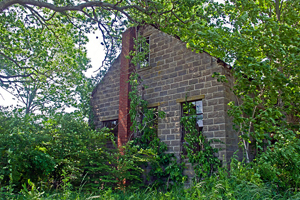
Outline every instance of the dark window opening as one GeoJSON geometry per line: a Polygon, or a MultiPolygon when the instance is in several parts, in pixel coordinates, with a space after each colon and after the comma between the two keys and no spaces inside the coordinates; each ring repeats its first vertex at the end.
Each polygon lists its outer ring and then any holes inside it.
{"type": "MultiPolygon", "coordinates": [[[[186,117],[190,116],[192,118],[196,118],[195,121],[195,128],[196,128],[199,135],[203,130],[203,105],[202,100],[196,100],[198,101],[187,102],[192,104],[192,106],[190,108],[190,110],[184,110],[184,104],[182,104],[181,109],[182,117],[186,117]]],[[[182,125],[182,132],[181,143],[183,144],[186,143],[185,139],[184,139],[187,133],[182,125]]],[[[196,151],[199,151],[200,149],[200,144],[189,144],[191,145],[195,145],[196,149],[196,151]]],[[[182,144],[182,150],[182,151],[184,155],[187,155],[187,153],[182,144]]]]}
{"type": "MultiPolygon", "coordinates": [[[[103,121],[102,123],[104,128],[105,127],[110,128],[115,138],[115,140],[114,140],[117,146],[118,138],[118,120],[116,119],[117,120],[113,120],[103,121]]],[[[114,148],[114,146],[112,142],[113,141],[108,141],[107,146],[109,148],[114,148]]]]}

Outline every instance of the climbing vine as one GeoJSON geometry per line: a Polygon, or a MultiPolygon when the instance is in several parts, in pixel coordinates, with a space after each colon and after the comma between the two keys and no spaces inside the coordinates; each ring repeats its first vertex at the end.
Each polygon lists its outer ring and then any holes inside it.
{"type": "MultiPolygon", "coordinates": [[[[165,113],[157,108],[148,108],[148,102],[142,98],[143,96],[143,90],[145,86],[142,85],[142,80],[138,74],[134,72],[131,74],[129,82],[131,86],[131,92],[129,92],[130,104],[130,110],[129,112],[132,124],[131,128],[132,134],[131,140],[133,140],[132,145],[138,147],[139,149],[150,150],[156,155],[156,158],[147,165],[144,169],[149,169],[146,182],[154,184],[154,187],[168,189],[174,185],[182,184],[187,177],[183,176],[184,163],[177,163],[177,159],[174,154],[166,153],[168,149],[166,144],[159,139],[158,134],[158,118],[165,118],[165,113]]],[[[136,51],[130,52],[131,62],[136,66],[147,67],[146,63],[148,64],[145,60],[149,51],[148,45],[144,37],[139,36],[134,42],[136,51]]]]}
{"type": "MultiPolygon", "coordinates": [[[[184,163],[177,163],[176,155],[167,153],[167,145],[159,139],[157,131],[158,119],[165,117],[165,113],[157,108],[148,108],[148,102],[143,99],[143,91],[146,86],[142,86],[142,80],[138,74],[135,72],[131,74],[129,82],[131,86],[131,92],[129,93],[130,103],[130,109],[129,113],[131,118],[132,126],[131,126],[133,145],[141,149],[150,150],[157,156],[146,168],[150,167],[150,171],[148,174],[148,181],[152,182],[156,186],[165,186],[169,189],[170,183],[182,183],[187,178],[183,175],[184,163]]],[[[196,126],[196,113],[192,103],[186,103],[183,106],[184,115],[181,120],[185,133],[185,142],[183,145],[187,153],[183,158],[187,158],[192,165],[198,180],[210,176],[221,166],[221,162],[215,155],[219,150],[211,146],[212,141],[221,142],[218,140],[213,140],[207,141],[205,136],[197,131],[196,126]]],[[[149,51],[148,45],[143,37],[139,36],[135,41],[135,51],[130,52],[131,62],[136,66],[140,66],[140,63],[146,63],[145,60],[149,51]]]]}
{"type": "Polygon", "coordinates": [[[193,106],[195,106],[191,102],[187,102],[183,104],[183,113],[184,115],[181,119],[181,123],[183,127],[186,134],[185,134],[183,146],[187,154],[182,157],[187,158],[193,166],[196,176],[198,180],[211,176],[215,171],[216,173],[217,168],[221,166],[221,162],[214,154],[218,153],[219,149],[211,147],[211,142],[222,142],[214,139],[208,141],[204,135],[201,132],[199,133],[196,127],[197,118],[196,111],[193,106]]]}
{"type": "Polygon", "coordinates": [[[132,124],[131,129],[133,132],[133,136],[134,136],[132,145],[138,147],[139,149],[150,150],[156,155],[155,159],[146,166],[144,167],[150,169],[149,173],[147,175],[147,182],[151,183],[155,186],[153,187],[169,189],[171,186],[181,184],[183,183],[186,177],[183,176],[184,163],[177,163],[177,159],[174,154],[166,153],[167,149],[167,145],[159,139],[157,132],[157,124],[158,118],[165,118],[165,113],[154,108],[148,108],[148,103],[140,96],[141,90],[141,80],[137,74],[133,73],[130,78],[131,92],[129,93],[129,97],[131,101],[130,105],[130,109],[129,113],[131,118],[132,124]]]}

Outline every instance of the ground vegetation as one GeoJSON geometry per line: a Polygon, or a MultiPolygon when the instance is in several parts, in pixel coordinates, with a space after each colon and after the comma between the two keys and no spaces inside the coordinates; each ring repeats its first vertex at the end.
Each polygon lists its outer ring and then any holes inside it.
{"type": "MultiPolygon", "coordinates": [[[[148,1],[65,1],[4,0],[0,1],[0,86],[14,94],[22,101],[24,106],[11,110],[1,107],[0,118],[0,194],[2,199],[84,199],[88,198],[111,199],[133,198],[172,199],[295,199],[299,198],[300,171],[299,166],[299,103],[300,98],[299,75],[300,46],[299,33],[300,5],[299,0],[258,0],[254,1],[236,0],[226,0],[222,3],[206,0],[162,1],[158,0],[148,1]],[[217,58],[231,65],[234,82],[232,89],[237,98],[235,102],[230,103],[230,111],[245,157],[244,163],[233,158],[229,167],[221,168],[213,156],[216,151],[207,144],[204,137],[192,134],[185,139],[199,144],[204,150],[197,157],[191,145],[189,151],[198,172],[198,178],[190,189],[183,189],[182,184],[185,179],[182,173],[184,165],[176,162],[175,156],[164,153],[166,147],[155,134],[154,118],[165,116],[160,111],[146,109],[147,105],[136,89],[131,92],[131,118],[133,122],[133,131],[137,133],[137,137],[122,148],[122,153],[117,149],[106,149],[106,143],[112,136],[108,129],[93,130],[84,119],[89,112],[89,95],[94,81],[99,81],[115,57],[120,46],[120,36],[125,27],[147,24],[153,26],[185,42],[190,49],[197,52],[205,51],[217,58]],[[83,45],[88,41],[84,34],[99,29],[102,33],[103,45],[106,49],[106,57],[96,79],[90,80],[84,77],[82,72],[88,68],[88,60],[83,45]],[[72,113],[65,113],[58,109],[63,104],[77,106],[78,110],[72,113]],[[150,175],[155,178],[146,182],[143,176],[150,162],[151,168],[150,175]],[[254,147],[256,156],[252,161],[249,155],[254,147]],[[147,184],[154,184],[142,192],[136,189],[147,188],[147,184]],[[42,113],[33,113],[35,107],[42,113]],[[166,187],[160,188],[164,183],[166,187]]],[[[138,88],[139,79],[137,74],[133,74],[131,81],[132,87],[138,88]]],[[[214,77],[220,81],[227,81],[225,75],[215,73],[214,77]]],[[[192,120],[183,119],[182,124],[192,124],[192,120]]],[[[192,127],[186,126],[189,131],[193,132],[192,127]]]]}

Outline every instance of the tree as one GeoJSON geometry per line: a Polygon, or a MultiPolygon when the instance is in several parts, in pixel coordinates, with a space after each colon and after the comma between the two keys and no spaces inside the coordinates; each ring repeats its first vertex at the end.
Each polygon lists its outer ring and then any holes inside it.
{"type": "Polygon", "coordinates": [[[89,67],[85,49],[81,46],[87,41],[86,37],[76,38],[76,34],[77,30],[71,25],[62,23],[54,24],[59,19],[53,18],[47,21],[47,25],[29,15],[24,16],[24,12],[17,13],[18,9],[11,12],[2,14],[6,17],[0,17],[1,23],[0,28],[2,35],[0,55],[1,63],[0,86],[1,86],[15,96],[25,105],[26,113],[30,112],[37,106],[41,109],[54,102],[58,103],[70,101],[76,87],[76,83],[85,78],[82,71],[89,67]],[[26,20],[23,25],[22,20],[26,20]]]}
{"type": "Polygon", "coordinates": [[[18,78],[28,77],[33,78],[44,72],[35,68],[38,66],[44,69],[52,59],[54,49],[59,52],[64,52],[69,56],[73,53],[69,51],[67,38],[73,38],[75,43],[79,45],[87,41],[83,34],[98,29],[102,32],[103,44],[107,50],[106,57],[102,64],[110,64],[117,53],[117,49],[120,44],[120,37],[121,33],[128,24],[128,19],[133,23],[140,23],[143,16],[149,16],[152,22],[159,26],[160,15],[170,13],[175,16],[176,6],[171,6],[179,3],[170,1],[163,2],[157,1],[119,1],[113,0],[105,2],[99,1],[88,1],[83,3],[80,1],[50,1],[20,0],[13,1],[9,0],[2,0],[0,3],[1,33],[4,40],[1,41],[0,52],[2,63],[2,67],[0,79],[2,85],[6,83],[19,82],[18,78]],[[45,41],[46,46],[43,49],[40,41],[45,41]],[[49,47],[53,48],[50,54],[46,51],[49,47]],[[65,26],[69,26],[67,30],[61,29],[65,26]]]}
{"type": "MultiPolygon", "coordinates": [[[[171,0],[164,3],[157,1],[117,1],[113,0],[105,2],[97,1],[88,2],[74,1],[37,1],[33,0],[25,1],[24,0],[18,1],[4,0],[0,2],[0,30],[2,37],[0,44],[0,87],[4,88],[18,98],[25,106],[27,114],[35,108],[41,109],[52,104],[52,108],[59,106],[63,102],[74,105],[74,98],[72,101],[69,97],[74,95],[75,88],[76,84],[84,79],[82,71],[88,68],[88,62],[83,45],[87,42],[87,38],[83,35],[98,29],[101,31],[103,40],[102,43],[106,49],[106,57],[102,64],[105,68],[100,71],[97,81],[99,81],[112,61],[117,56],[117,52],[121,42],[121,33],[128,24],[128,19],[131,23],[142,23],[144,16],[151,16],[146,20],[156,22],[156,26],[160,25],[157,20],[166,10],[165,5],[168,5],[169,12],[175,12],[175,8],[169,7],[174,4],[171,0]]],[[[82,86],[80,86],[82,92],[82,86]]]]}

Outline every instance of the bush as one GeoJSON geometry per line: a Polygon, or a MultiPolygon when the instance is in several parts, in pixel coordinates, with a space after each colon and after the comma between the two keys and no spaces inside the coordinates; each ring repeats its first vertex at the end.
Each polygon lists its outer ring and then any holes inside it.
{"type": "Polygon", "coordinates": [[[122,187],[123,184],[133,183],[141,183],[141,176],[143,169],[139,167],[141,163],[148,162],[149,152],[145,151],[139,151],[129,146],[125,148],[126,153],[122,156],[118,149],[109,149],[105,147],[109,138],[113,143],[114,139],[109,129],[103,129],[99,131],[92,130],[86,122],[72,114],[56,114],[50,117],[30,115],[23,117],[16,114],[2,112],[0,116],[0,154],[1,158],[0,163],[0,186],[13,185],[15,190],[19,191],[29,180],[39,187],[46,188],[58,188],[62,185],[62,181],[68,177],[68,181],[76,188],[86,189],[92,191],[101,189],[122,187]],[[126,178],[127,182],[122,183],[126,178]]]}
{"type": "Polygon", "coordinates": [[[256,158],[257,165],[256,166],[260,173],[261,177],[266,183],[271,184],[274,189],[284,191],[288,189],[293,190],[297,190],[300,185],[300,140],[298,139],[296,134],[292,131],[287,130],[285,135],[276,135],[277,142],[256,158]]]}

